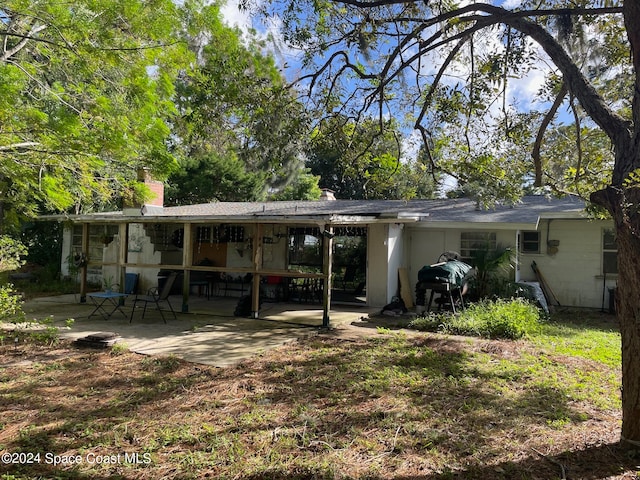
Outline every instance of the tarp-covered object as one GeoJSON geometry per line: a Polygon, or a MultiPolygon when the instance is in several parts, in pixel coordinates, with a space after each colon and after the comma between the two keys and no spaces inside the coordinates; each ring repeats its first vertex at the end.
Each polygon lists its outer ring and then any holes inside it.
{"type": "Polygon", "coordinates": [[[463,262],[455,260],[451,260],[443,263],[431,266],[423,266],[418,273],[418,282],[426,282],[449,283],[458,286],[462,286],[464,279],[471,269],[471,266],[463,262]]]}

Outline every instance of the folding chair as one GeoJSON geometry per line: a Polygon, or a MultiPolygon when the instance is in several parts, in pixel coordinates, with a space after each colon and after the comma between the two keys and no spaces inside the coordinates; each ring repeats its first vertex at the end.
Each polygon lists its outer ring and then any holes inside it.
{"type": "Polygon", "coordinates": [[[349,283],[353,283],[356,277],[357,269],[358,268],[354,265],[348,265],[345,269],[344,275],[342,279],[342,283],[343,291],[346,291],[346,284],[349,283]]]}
{"type": "Polygon", "coordinates": [[[159,310],[165,324],[167,323],[166,319],[160,306],[160,302],[166,301],[175,319],[177,319],[176,314],[169,300],[169,294],[178,275],[178,272],[172,272],[166,279],[166,281],[161,291],[159,293],[157,287],[151,288],[145,296],[137,296],[133,301],[133,308],[131,313],[130,322],[131,323],[134,315],[136,304],[139,302],[144,302],[143,313],[141,318],[143,319],[145,315],[148,302],[149,303],[155,303],[157,310],[159,310]]]}
{"type": "Polygon", "coordinates": [[[125,288],[122,293],[131,295],[137,293],[137,288],[139,275],[136,273],[125,273],[125,288]]]}

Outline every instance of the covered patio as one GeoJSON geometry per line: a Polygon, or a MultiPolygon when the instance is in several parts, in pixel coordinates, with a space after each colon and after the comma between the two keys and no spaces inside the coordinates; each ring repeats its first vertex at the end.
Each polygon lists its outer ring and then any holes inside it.
{"type": "MultiPolygon", "coordinates": [[[[318,201],[245,202],[223,202],[177,207],[163,207],[161,195],[155,202],[114,212],[44,217],[44,220],[65,221],[62,274],[76,278],[80,286],[80,302],[84,303],[93,291],[145,294],[154,287],[159,295],[170,276],[173,282],[170,295],[181,299],[172,302],[177,311],[185,313],[193,311],[199,301],[206,297],[205,307],[209,308],[222,299],[235,299],[234,315],[243,317],[262,318],[261,309],[273,303],[289,303],[302,312],[307,304],[322,311],[322,326],[329,327],[333,302],[351,305],[383,306],[397,292],[398,232],[405,223],[416,221],[416,214],[406,215],[407,203],[401,202],[339,201],[328,196],[318,201]]],[[[411,210],[422,210],[421,205],[411,210]]]]}

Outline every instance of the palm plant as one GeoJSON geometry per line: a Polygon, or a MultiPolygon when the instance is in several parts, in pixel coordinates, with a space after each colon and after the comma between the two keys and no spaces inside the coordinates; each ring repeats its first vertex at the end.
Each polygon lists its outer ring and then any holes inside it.
{"type": "Polygon", "coordinates": [[[495,248],[491,248],[488,244],[484,244],[475,249],[472,257],[472,261],[475,271],[474,277],[472,278],[471,283],[474,294],[480,299],[489,297],[497,294],[501,285],[506,281],[512,267],[512,251],[510,247],[504,247],[498,244],[495,248]]]}

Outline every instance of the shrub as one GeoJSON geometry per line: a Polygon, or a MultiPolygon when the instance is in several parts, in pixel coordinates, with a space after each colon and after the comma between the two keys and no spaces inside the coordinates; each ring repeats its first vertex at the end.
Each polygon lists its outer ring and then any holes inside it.
{"type": "MultiPolygon", "coordinates": [[[[53,316],[42,319],[37,319],[27,320],[22,307],[24,303],[21,296],[16,293],[11,284],[0,286],[0,321],[8,321],[14,325],[12,332],[13,336],[17,341],[21,339],[43,344],[53,344],[57,342],[59,338],[59,328],[54,323],[53,316]]],[[[65,323],[68,329],[73,323],[74,319],[67,319],[65,323]]]]}
{"type": "Polygon", "coordinates": [[[410,328],[429,331],[438,331],[443,333],[478,336],[488,338],[495,338],[518,339],[537,331],[540,326],[540,312],[537,307],[525,300],[520,298],[508,300],[499,299],[482,301],[478,303],[469,305],[467,309],[457,315],[429,314],[425,317],[417,318],[410,324],[410,328]]]}
{"type": "Polygon", "coordinates": [[[26,247],[19,241],[8,236],[0,235],[0,271],[9,271],[17,269],[24,264],[24,257],[27,253],[26,247]]]}
{"type": "Polygon", "coordinates": [[[20,321],[24,321],[24,314],[22,308],[23,302],[22,297],[15,292],[12,284],[9,284],[0,286],[0,321],[8,320],[12,322],[20,321]]]}

